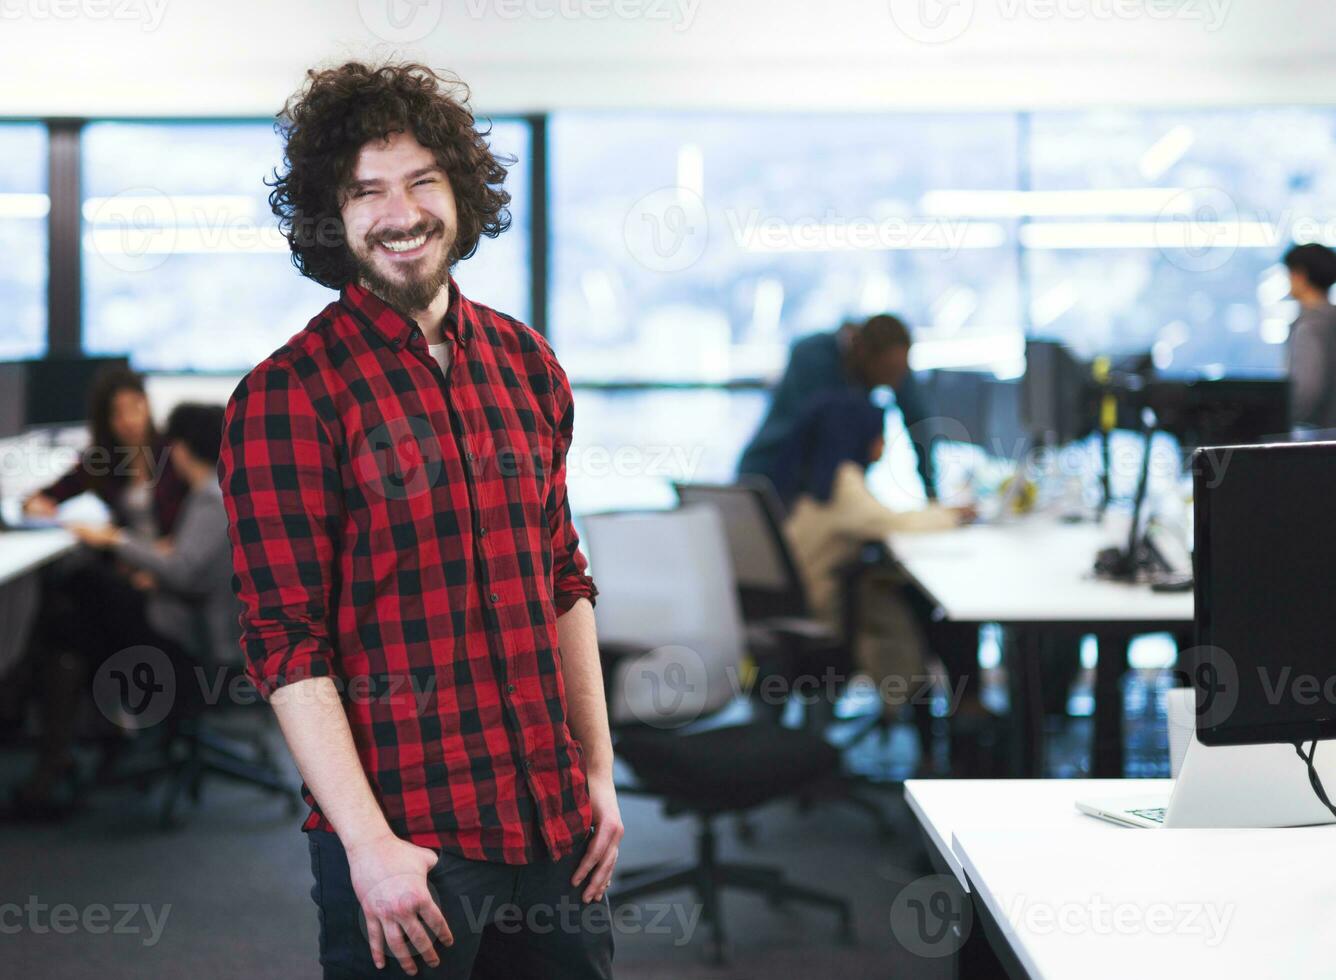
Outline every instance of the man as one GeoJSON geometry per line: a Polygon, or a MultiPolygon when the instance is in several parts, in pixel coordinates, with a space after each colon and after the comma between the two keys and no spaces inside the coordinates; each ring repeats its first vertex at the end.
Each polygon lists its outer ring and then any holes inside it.
{"type": "Polygon", "coordinates": [[[852,389],[869,395],[872,389],[884,385],[892,388],[906,428],[911,434],[927,499],[937,499],[929,442],[920,424],[930,416],[922,394],[909,367],[910,332],[903,322],[894,316],[882,314],[861,323],[848,323],[835,331],[809,335],[794,343],[786,371],[775,389],[767,415],[743,453],[738,468],[739,475],[760,475],[772,480],[795,426],[816,396],[852,389]]]}
{"type": "Polygon", "coordinates": [[[622,836],[592,607],[596,590],[586,571],[566,497],[565,462],[573,421],[570,387],[548,344],[529,327],[461,296],[449,270],[509,225],[503,169],[478,133],[463,89],[422,66],[348,64],[309,75],[281,116],[287,153],[270,198],[300,271],[341,296],[243,380],[228,406],[221,466],[249,674],[272,705],[302,774],[325,976],[610,977],[613,946],[605,896],[622,836]]]}
{"type": "Polygon", "coordinates": [[[1305,244],[1292,247],[1283,258],[1290,275],[1291,295],[1300,304],[1300,313],[1291,328],[1288,357],[1291,386],[1291,421],[1294,426],[1314,430],[1336,430],[1336,309],[1329,300],[1329,293],[1336,280],[1336,253],[1322,244],[1305,244]]]}

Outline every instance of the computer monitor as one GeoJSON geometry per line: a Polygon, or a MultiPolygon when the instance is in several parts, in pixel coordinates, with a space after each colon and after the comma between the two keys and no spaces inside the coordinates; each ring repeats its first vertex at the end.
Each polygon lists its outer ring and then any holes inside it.
{"type": "Polygon", "coordinates": [[[921,383],[936,425],[928,434],[933,440],[942,439],[964,442],[978,446],[990,455],[1002,458],[1014,458],[1025,450],[1023,443],[1025,432],[1020,416],[1021,385],[1016,381],[998,379],[990,372],[938,370],[925,375],[921,383]]]}
{"type": "Polygon", "coordinates": [[[27,404],[27,373],[23,362],[0,362],[0,438],[8,438],[21,434],[26,426],[27,404]]]}
{"type": "Polygon", "coordinates": [[[26,426],[42,426],[80,424],[87,420],[89,396],[94,380],[99,372],[110,366],[129,368],[129,360],[123,357],[51,356],[23,362],[26,372],[26,426]]]}
{"type": "Polygon", "coordinates": [[[1021,417],[1026,431],[1036,442],[1063,444],[1087,435],[1093,428],[1094,422],[1090,396],[1089,370],[1083,366],[1066,346],[1055,341],[1029,340],[1026,344],[1026,368],[1021,387],[1021,417]]]}
{"type": "Polygon", "coordinates": [[[1288,381],[1273,379],[1221,379],[1217,380],[1160,380],[1149,382],[1145,390],[1145,404],[1156,413],[1158,428],[1176,435],[1184,449],[1206,446],[1264,444],[1288,441],[1291,425],[1289,409],[1290,397],[1288,381]]]}
{"type": "Polygon", "coordinates": [[[1199,740],[1208,745],[1302,742],[1336,737],[1336,556],[1336,522],[1331,488],[1336,485],[1336,442],[1199,448],[1193,455],[1195,539],[1194,557],[1199,740]]]}

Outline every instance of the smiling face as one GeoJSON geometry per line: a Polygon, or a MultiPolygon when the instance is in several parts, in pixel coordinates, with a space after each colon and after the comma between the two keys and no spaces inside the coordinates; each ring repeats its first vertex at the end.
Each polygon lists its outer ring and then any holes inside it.
{"type": "Polygon", "coordinates": [[[360,150],[350,180],[341,195],[340,208],[347,243],[357,265],[359,280],[386,303],[407,315],[426,310],[448,282],[457,231],[457,217],[454,195],[447,176],[431,151],[421,145],[412,134],[399,132],[368,143],[360,150]]]}

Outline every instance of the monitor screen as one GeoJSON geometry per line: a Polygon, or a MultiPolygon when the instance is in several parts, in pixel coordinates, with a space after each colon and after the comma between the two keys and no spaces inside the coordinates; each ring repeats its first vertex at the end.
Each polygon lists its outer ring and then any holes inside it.
{"type": "Polygon", "coordinates": [[[1303,741],[1336,737],[1336,518],[1333,512],[1336,482],[1336,443],[1303,443],[1282,445],[1204,448],[1193,455],[1195,538],[1194,565],[1198,664],[1193,668],[1198,689],[1198,738],[1207,745],[1303,741]]]}

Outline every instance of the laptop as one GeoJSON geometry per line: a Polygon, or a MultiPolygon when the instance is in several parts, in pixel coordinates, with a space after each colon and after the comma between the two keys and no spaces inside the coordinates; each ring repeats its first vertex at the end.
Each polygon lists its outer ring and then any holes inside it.
{"type": "MultiPolygon", "coordinates": [[[[1173,787],[1169,794],[1078,800],[1075,807],[1085,814],[1125,826],[1143,828],[1272,828],[1336,823],[1336,816],[1326,809],[1314,793],[1291,744],[1271,744],[1206,746],[1196,738],[1195,687],[1171,689],[1165,700],[1173,787]]],[[[1317,756],[1316,765],[1325,785],[1336,785],[1336,746],[1317,756]]]]}

